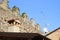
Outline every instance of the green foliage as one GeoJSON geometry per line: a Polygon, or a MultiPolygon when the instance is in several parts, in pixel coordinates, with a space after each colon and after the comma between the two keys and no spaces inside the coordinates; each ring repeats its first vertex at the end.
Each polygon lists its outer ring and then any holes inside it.
{"type": "Polygon", "coordinates": [[[20,11],[18,7],[14,6],[12,9],[12,11],[16,11],[16,10],[20,11]]]}
{"type": "Polygon", "coordinates": [[[24,14],[26,15],[26,19],[28,17],[26,13],[25,13],[26,12],[22,13],[22,17],[24,18],[24,14]]]}
{"type": "Polygon", "coordinates": [[[9,5],[9,1],[7,1],[8,8],[10,9],[9,5]]]}
{"type": "Polygon", "coordinates": [[[7,5],[9,5],[9,1],[7,1],[7,5]]]}

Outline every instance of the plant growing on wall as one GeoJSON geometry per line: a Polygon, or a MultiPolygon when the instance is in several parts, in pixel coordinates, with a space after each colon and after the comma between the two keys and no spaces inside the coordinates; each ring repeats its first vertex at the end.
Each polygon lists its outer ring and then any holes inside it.
{"type": "Polygon", "coordinates": [[[12,11],[16,11],[16,10],[20,11],[18,7],[14,6],[12,9],[12,11]]]}
{"type": "Polygon", "coordinates": [[[23,13],[22,14],[23,19],[26,15],[26,19],[28,17],[26,13],[25,12],[23,13]]]}

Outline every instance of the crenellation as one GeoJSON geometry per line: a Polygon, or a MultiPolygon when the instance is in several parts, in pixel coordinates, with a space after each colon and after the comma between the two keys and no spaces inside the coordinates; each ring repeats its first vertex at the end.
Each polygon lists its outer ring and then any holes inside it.
{"type": "Polygon", "coordinates": [[[37,24],[35,26],[34,19],[32,17],[30,20],[29,22],[28,16],[25,12],[23,13],[21,14],[23,15],[20,15],[20,11],[18,7],[14,6],[12,9],[12,10],[8,8],[8,7],[7,3],[8,5],[8,0],[3,0],[2,4],[0,4],[1,8],[0,6],[0,32],[15,32],[28,33],[41,33],[40,26],[41,25],[37,24]],[[8,9],[8,10],[7,11],[7,9],[8,9]]]}
{"type": "Polygon", "coordinates": [[[0,3],[0,8],[1,6],[4,10],[8,10],[9,5],[8,4],[8,0],[2,0],[0,3]]]}
{"type": "Polygon", "coordinates": [[[12,11],[16,17],[19,17],[20,15],[20,11],[18,7],[14,6],[12,9],[12,11]]]}

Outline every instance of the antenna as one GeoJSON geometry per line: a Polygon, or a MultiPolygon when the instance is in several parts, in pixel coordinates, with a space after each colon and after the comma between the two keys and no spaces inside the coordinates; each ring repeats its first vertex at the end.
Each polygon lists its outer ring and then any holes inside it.
{"type": "Polygon", "coordinates": [[[41,13],[43,17],[44,27],[46,28],[43,29],[45,33],[46,34],[50,33],[49,32],[47,28],[50,24],[47,24],[45,20],[46,20],[46,16],[43,14],[43,10],[41,13]]]}
{"type": "Polygon", "coordinates": [[[44,28],[45,35],[46,34],[50,33],[49,32],[47,28],[44,28]]]}

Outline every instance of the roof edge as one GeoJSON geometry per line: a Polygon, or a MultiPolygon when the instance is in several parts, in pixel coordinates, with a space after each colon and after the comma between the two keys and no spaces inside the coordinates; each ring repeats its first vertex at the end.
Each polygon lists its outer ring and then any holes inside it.
{"type": "Polygon", "coordinates": [[[58,28],[46,35],[44,36],[47,36],[60,29],[60,27],[58,28]]]}

